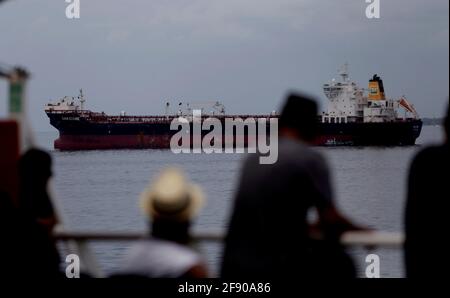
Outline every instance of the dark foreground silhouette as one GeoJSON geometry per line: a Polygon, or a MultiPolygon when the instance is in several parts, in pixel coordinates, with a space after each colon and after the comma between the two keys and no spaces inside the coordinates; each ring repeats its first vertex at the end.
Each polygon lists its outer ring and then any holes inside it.
{"type": "Polygon", "coordinates": [[[56,223],[56,218],[47,190],[48,180],[51,176],[51,157],[46,152],[35,149],[30,149],[19,159],[19,198],[17,204],[5,193],[0,193],[0,225],[2,240],[0,255],[2,259],[2,274],[7,277],[36,278],[61,277],[59,267],[60,259],[58,251],[51,235],[53,228],[56,223]]]}
{"type": "Polygon", "coordinates": [[[409,176],[407,200],[405,219],[405,232],[406,236],[405,247],[405,261],[407,277],[420,278],[444,277],[443,273],[448,267],[449,263],[447,255],[450,247],[447,239],[449,225],[446,220],[448,213],[449,187],[448,183],[449,175],[449,146],[448,139],[449,125],[448,110],[444,125],[446,134],[445,142],[441,145],[428,147],[420,151],[415,157],[411,165],[409,176]]]}
{"type": "Polygon", "coordinates": [[[279,120],[279,133],[278,160],[274,165],[260,164],[257,154],[252,154],[244,163],[235,200],[225,246],[221,275],[226,278],[265,278],[304,277],[309,278],[328,277],[332,278],[355,277],[355,269],[352,261],[338,241],[342,232],[358,228],[340,214],[334,205],[328,165],[322,155],[309,146],[316,136],[317,130],[316,123],[317,107],[314,100],[300,95],[289,95],[279,120]],[[324,236],[323,240],[314,240],[308,236],[310,228],[307,222],[307,213],[313,209],[318,212],[320,230],[324,236]]]}

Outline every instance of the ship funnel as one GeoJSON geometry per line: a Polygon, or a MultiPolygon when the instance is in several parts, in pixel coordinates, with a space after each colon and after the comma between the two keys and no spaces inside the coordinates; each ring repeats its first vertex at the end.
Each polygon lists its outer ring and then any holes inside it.
{"type": "Polygon", "coordinates": [[[368,98],[370,100],[385,100],[384,88],[382,79],[376,74],[374,74],[372,79],[368,81],[370,82],[368,87],[369,91],[368,98]]]}

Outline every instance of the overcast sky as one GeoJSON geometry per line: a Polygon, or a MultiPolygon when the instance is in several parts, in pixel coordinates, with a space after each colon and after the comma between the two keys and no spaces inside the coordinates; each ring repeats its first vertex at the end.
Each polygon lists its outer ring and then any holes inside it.
{"type": "MultiPolygon", "coordinates": [[[[25,66],[33,75],[28,88],[29,111],[34,128],[40,131],[52,130],[42,108],[48,100],[70,95],[76,96],[80,87],[85,91],[88,107],[93,110],[116,114],[123,110],[130,114],[163,114],[165,102],[221,100],[229,113],[267,113],[278,108],[285,93],[292,89],[303,90],[315,95],[323,104],[327,102],[321,90],[322,84],[337,76],[336,71],[345,62],[349,62],[351,78],[364,87],[375,72],[384,79],[386,93],[390,98],[405,95],[415,106],[421,116],[441,116],[448,102],[449,84],[449,0],[381,0],[381,19],[367,19],[365,15],[365,0],[322,1],[314,0],[175,0],[165,1],[151,0],[81,0],[81,19],[71,21],[65,17],[65,0],[43,0],[37,1],[11,0],[0,5],[0,63],[25,66]]],[[[3,81],[0,85],[1,109],[4,113],[8,87],[3,81]]]]}

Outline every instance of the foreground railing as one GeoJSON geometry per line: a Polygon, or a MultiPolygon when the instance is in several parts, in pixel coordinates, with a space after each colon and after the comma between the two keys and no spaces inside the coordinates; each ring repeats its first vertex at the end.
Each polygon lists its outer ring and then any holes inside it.
{"type": "MultiPolygon", "coordinates": [[[[70,250],[73,243],[76,243],[76,252],[79,256],[86,272],[96,277],[103,277],[104,275],[101,269],[97,264],[96,260],[87,246],[87,242],[94,241],[106,242],[107,241],[136,241],[148,237],[148,234],[133,232],[83,232],[59,231],[54,234],[55,239],[67,243],[70,250]]],[[[401,248],[404,241],[404,234],[396,232],[374,231],[365,231],[363,232],[347,232],[342,235],[341,239],[341,243],[346,246],[355,247],[361,247],[369,249],[381,248],[401,248]]],[[[223,232],[219,231],[207,231],[193,234],[192,239],[195,242],[222,242],[224,238],[223,232]]]]}

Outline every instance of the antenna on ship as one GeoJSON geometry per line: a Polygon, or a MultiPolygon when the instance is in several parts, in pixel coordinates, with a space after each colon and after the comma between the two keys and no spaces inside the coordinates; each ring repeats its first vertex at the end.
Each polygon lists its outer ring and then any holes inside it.
{"type": "Polygon", "coordinates": [[[170,103],[168,102],[166,102],[165,113],[165,114],[167,117],[169,113],[169,109],[170,103]]]}
{"type": "Polygon", "coordinates": [[[80,89],[80,93],[78,97],[80,101],[81,105],[81,110],[84,110],[84,103],[85,101],[82,89],[80,89]]]}
{"type": "Polygon", "coordinates": [[[348,64],[347,62],[340,68],[339,73],[340,76],[341,74],[343,81],[347,81],[348,77],[348,64]]]}

